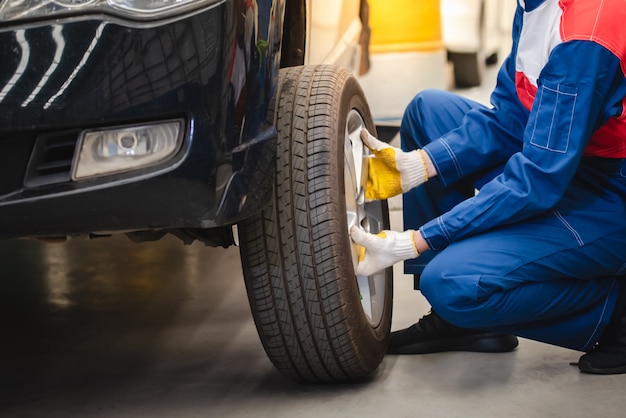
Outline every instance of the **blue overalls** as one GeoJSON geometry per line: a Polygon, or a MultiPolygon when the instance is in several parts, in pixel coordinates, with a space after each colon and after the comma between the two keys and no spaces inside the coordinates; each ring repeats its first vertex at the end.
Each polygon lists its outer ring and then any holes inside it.
{"type": "Polygon", "coordinates": [[[616,303],[621,277],[626,275],[626,128],[625,106],[626,80],[622,66],[626,45],[625,13],[621,1],[576,0],[578,9],[573,9],[573,0],[527,0],[518,6],[513,27],[513,50],[498,73],[498,83],[491,97],[491,108],[447,92],[431,90],[420,93],[407,107],[400,131],[403,150],[425,149],[437,169],[438,176],[404,195],[404,228],[419,229],[432,250],[405,264],[405,273],[420,275],[420,290],[441,317],[459,326],[508,333],[585,352],[595,344],[610,319],[616,303]],[[616,19],[600,34],[592,26],[589,7],[595,7],[596,19],[616,19]],[[556,25],[558,38],[542,43],[536,40],[556,35],[549,25],[556,25]],[[585,20],[576,15],[577,10],[585,10],[585,20]]]}

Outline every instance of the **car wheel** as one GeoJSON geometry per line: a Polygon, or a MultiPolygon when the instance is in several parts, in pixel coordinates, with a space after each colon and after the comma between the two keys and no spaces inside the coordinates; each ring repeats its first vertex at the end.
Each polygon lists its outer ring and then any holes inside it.
{"type": "Polygon", "coordinates": [[[277,98],[278,151],[274,199],[268,208],[258,216],[239,225],[241,258],[248,297],[259,336],[269,358],[280,372],[301,382],[335,382],[363,378],[375,371],[384,356],[391,322],[392,298],[392,268],[368,277],[354,276],[359,251],[349,238],[349,228],[357,223],[373,233],[390,227],[387,202],[364,202],[364,185],[367,178],[367,149],[360,140],[360,132],[365,127],[373,133],[375,128],[364,94],[354,77],[345,70],[329,66],[303,66],[281,70],[277,98]]]}

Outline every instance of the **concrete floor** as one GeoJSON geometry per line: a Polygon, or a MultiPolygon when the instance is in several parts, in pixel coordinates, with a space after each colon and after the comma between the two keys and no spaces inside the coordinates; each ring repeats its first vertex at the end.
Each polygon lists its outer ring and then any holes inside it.
{"type": "MultiPolygon", "coordinates": [[[[0,242],[3,269],[0,282],[0,417],[418,417],[623,417],[626,403],[623,393],[626,376],[593,376],[580,374],[569,362],[578,359],[579,353],[523,339],[515,352],[503,354],[447,353],[418,356],[387,356],[372,380],[361,384],[320,386],[294,384],[274,370],[261,347],[248,308],[237,249],[208,248],[198,244],[184,246],[174,238],[147,244],[134,244],[122,237],[92,241],[74,240],[62,245],[23,241],[0,242]]],[[[398,265],[395,270],[394,329],[408,326],[428,310],[428,306],[398,265]]],[[[391,217],[396,228],[401,215],[396,205],[391,217]]]]}
{"type": "MultiPolygon", "coordinates": [[[[94,241],[74,240],[60,245],[27,241],[0,241],[0,256],[3,267],[0,278],[0,417],[316,417],[624,417],[626,408],[624,389],[626,376],[594,376],[582,374],[568,363],[577,360],[580,353],[522,339],[516,352],[502,354],[446,353],[417,356],[387,356],[370,382],[347,385],[299,385],[281,376],[270,364],[257,337],[247,303],[237,248],[209,248],[199,244],[185,246],[173,237],[156,243],[134,244],[122,236],[94,241]]],[[[430,309],[420,294],[412,289],[412,280],[399,265],[395,268],[394,330],[410,325],[430,309]]],[[[392,228],[401,229],[401,204],[398,199],[392,201],[392,228]]],[[[462,92],[478,100],[484,99],[484,88],[462,92]]]]}

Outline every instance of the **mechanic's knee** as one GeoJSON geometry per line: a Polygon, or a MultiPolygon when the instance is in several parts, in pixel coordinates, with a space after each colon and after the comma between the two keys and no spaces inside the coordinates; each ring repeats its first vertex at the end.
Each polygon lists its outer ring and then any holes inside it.
{"type": "Polygon", "coordinates": [[[407,151],[421,148],[431,141],[424,129],[424,124],[428,124],[429,120],[425,115],[429,113],[429,109],[435,101],[435,97],[441,93],[434,89],[427,89],[417,94],[406,107],[402,119],[400,129],[400,136],[402,149],[407,151]]]}

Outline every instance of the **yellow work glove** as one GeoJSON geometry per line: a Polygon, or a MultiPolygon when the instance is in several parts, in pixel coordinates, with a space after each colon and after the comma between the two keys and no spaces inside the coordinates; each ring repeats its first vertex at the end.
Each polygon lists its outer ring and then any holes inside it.
{"type": "Polygon", "coordinates": [[[402,232],[390,231],[388,230],[382,231],[375,235],[366,232],[357,226],[353,226],[350,230],[352,240],[361,247],[359,253],[359,261],[355,274],[368,276],[391,266],[400,261],[414,258],[420,255],[414,240],[414,230],[409,230],[402,232]]]}
{"type": "Polygon", "coordinates": [[[361,132],[361,139],[373,154],[368,160],[368,177],[365,195],[366,201],[383,200],[410,190],[428,180],[428,175],[424,161],[420,152],[416,150],[407,152],[389,145],[375,138],[364,128],[361,132]]]}

